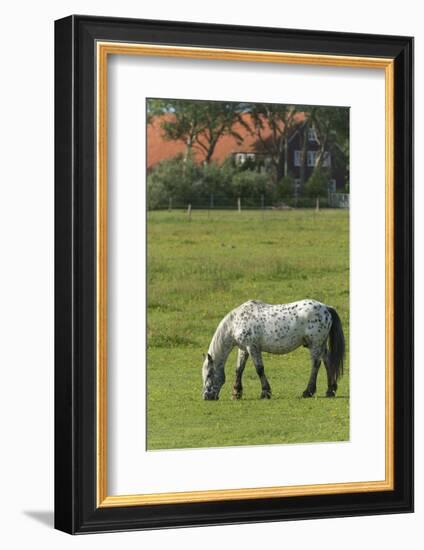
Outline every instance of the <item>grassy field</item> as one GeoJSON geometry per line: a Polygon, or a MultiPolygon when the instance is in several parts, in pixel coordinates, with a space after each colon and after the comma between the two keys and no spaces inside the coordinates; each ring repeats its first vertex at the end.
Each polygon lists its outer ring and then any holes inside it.
{"type": "Polygon", "coordinates": [[[184,211],[148,212],[148,373],[147,449],[162,449],[349,440],[349,269],[348,246],[349,235],[348,212],[344,210],[290,210],[284,211],[248,211],[240,213],[233,211],[194,211],[190,221],[184,211]],[[236,360],[236,349],[231,353],[226,368],[227,380],[221,391],[220,401],[203,401],[201,371],[202,357],[219,322],[225,314],[248,299],[258,299],[270,303],[286,303],[305,298],[313,298],[336,307],[341,318],[347,343],[346,370],[335,399],[325,398],[326,374],[323,366],[318,377],[318,389],[315,398],[305,399],[300,397],[307,384],[310,370],[309,352],[304,347],[284,356],[263,354],[265,370],[273,392],[272,400],[259,400],[260,384],[250,358],[243,376],[244,393],[241,401],[230,400],[236,360]]]}

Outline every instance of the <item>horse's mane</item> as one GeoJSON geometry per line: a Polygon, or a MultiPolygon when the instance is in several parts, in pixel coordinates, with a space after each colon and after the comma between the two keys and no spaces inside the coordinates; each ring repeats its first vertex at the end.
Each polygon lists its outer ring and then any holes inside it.
{"type": "Polygon", "coordinates": [[[211,340],[209,348],[209,352],[214,359],[221,356],[223,352],[227,351],[228,346],[232,346],[229,341],[232,340],[232,329],[233,311],[231,311],[221,320],[211,340]]]}

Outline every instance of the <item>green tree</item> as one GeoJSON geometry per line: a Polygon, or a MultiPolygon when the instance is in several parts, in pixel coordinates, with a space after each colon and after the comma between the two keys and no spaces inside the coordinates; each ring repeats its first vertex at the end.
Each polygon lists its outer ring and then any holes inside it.
{"type": "Polygon", "coordinates": [[[238,142],[242,143],[242,137],[234,129],[235,124],[240,121],[243,108],[240,103],[230,102],[182,100],[148,100],[148,122],[152,123],[155,117],[161,117],[161,125],[166,139],[171,140],[181,141],[186,145],[185,161],[190,157],[193,149],[200,151],[206,164],[210,162],[220,139],[225,135],[232,135],[238,142]]]}
{"type": "Polygon", "coordinates": [[[274,168],[274,176],[276,181],[288,175],[288,143],[290,138],[298,126],[297,107],[292,105],[262,103],[264,104],[252,104],[250,110],[251,122],[250,129],[252,134],[256,136],[264,151],[270,156],[272,164],[274,168]]]}
{"type": "Polygon", "coordinates": [[[326,152],[330,153],[332,158],[342,158],[347,166],[349,159],[349,109],[342,107],[316,107],[311,110],[310,117],[310,124],[315,128],[317,140],[319,147],[315,169],[320,171],[324,163],[326,152]]]}

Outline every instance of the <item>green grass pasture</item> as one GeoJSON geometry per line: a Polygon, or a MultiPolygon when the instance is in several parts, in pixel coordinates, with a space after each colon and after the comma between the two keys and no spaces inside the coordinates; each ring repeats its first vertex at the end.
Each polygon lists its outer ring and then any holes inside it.
{"type": "Polygon", "coordinates": [[[161,449],[296,443],[349,440],[349,219],[347,210],[323,210],[245,211],[215,211],[193,211],[190,222],[185,211],[156,211],[148,213],[148,271],[147,449],[161,449]],[[323,366],[318,377],[318,389],[315,397],[306,400],[300,397],[307,384],[310,370],[309,352],[304,347],[284,356],[263,353],[265,371],[273,391],[272,400],[259,400],[261,387],[251,360],[247,363],[243,378],[244,392],[242,401],[231,400],[237,350],[231,353],[226,368],[226,382],[221,391],[219,401],[203,401],[201,396],[202,384],[201,371],[202,357],[219,322],[230,310],[249,299],[257,299],[270,303],[286,303],[304,298],[313,298],[335,307],[341,316],[347,344],[346,370],[335,399],[325,398],[326,374],[323,366]]]}

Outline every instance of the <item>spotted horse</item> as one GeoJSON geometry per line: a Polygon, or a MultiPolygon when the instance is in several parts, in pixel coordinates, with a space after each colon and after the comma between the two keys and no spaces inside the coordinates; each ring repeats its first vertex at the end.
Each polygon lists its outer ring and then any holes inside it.
{"type": "Polygon", "coordinates": [[[342,325],[338,314],[334,308],[314,300],[307,299],[291,303],[274,305],[255,300],[249,300],[228,313],[219,324],[213,336],[207,353],[204,357],[202,372],[203,380],[203,399],[208,400],[217,400],[221,389],[225,381],[225,364],[232,349],[237,346],[238,352],[235,381],[232,394],[234,399],[240,399],[243,393],[242,376],[249,355],[253,362],[262,387],[260,399],[271,399],[271,388],[264,371],[262,352],[277,354],[286,354],[302,346],[309,348],[312,366],[310,377],[302,397],[312,397],[316,391],[316,380],[322,359],[326,369],[328,386],[326,397],[334,397],[337,389],[337,381],[342,374],[345,351],[345,340],[342,325]]]}

